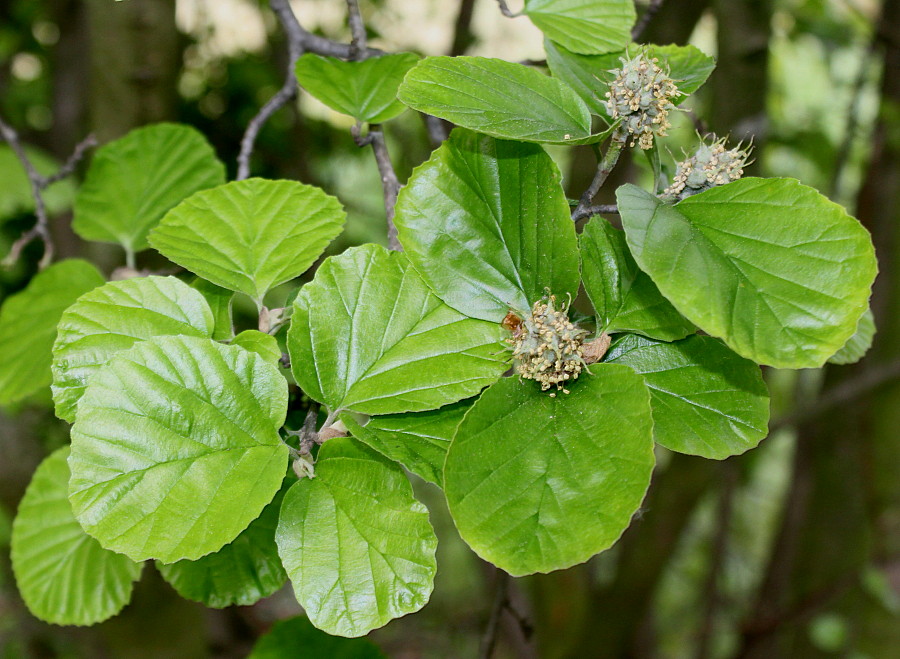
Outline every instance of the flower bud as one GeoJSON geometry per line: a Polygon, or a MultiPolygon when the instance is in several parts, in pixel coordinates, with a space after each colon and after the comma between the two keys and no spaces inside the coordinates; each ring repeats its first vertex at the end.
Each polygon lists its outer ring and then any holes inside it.
{"type": "Polygon", "coordinates": [[[729,150],[725,148],[725,138],[715,139],[710,143],[701,143],[690,157],[677,163],[676,172],[672,183],[663,193],[663,197],[677,201],[717,186],[740,179],[743,174],[743,169],[749,163],[750,147],[744,148],[742,144],[729,150]]]}
{"type": "Polygon", "coordinates": [[[665,137],[667,130],[671,125],[668,119],[668,112],[675,108],[671,100],[679,95],[676,84],[659,65],[656,58],[650,59],[643,53],[631,59],[620,58],[622,67],[611,72],[616,76],[608,88],[606,106],[612,119],[621,119],[623,128],[632,136],[631,146],[638,144],[643,150],[652,148],[654,136],[665,137]]]}

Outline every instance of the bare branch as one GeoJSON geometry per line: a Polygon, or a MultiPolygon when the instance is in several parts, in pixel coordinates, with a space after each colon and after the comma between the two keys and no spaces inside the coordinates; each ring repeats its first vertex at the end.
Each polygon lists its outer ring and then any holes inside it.
{"type": "Polygon", "coordinates": [[[454,35],[448,55],[455,56],[463,55],[474,42],[475,37],[471,28],[475,0],[460,0],[460,6],[454,28],[454,35]]]}
{"type": "Polygon", "coordinates": [[[613,134],[606,152],[600,161],[595,175],[589,187],[583,194],[577,207],[572,213],[573,220],[589,216],[588,211],[596,194],[616,164],[620,154],[625,145],[627,136],[620,130],[616,130],[613,134]]]}
{"type": "Polygon", "coordinates": [[[350,128],[354,139],[358,146],[363,147],[368,145],[372,146],[382,182],[384,202],[387,221],[387,233],[390,250],[402,251],[402,247],[398,241],[397,230],[394,221],[396,200],[401,186],[392,164],[385,140],[382,128],[379,124],[370,124],[368,134],[362,137],[359,123],[350,128]]]}
{"type": "Polygon", "coordinates": [[[358,60],[365,58],[364,52],[367,44],[367,39],[366,30],[359,9],[358,0],[346,0],[348,11],[348,22],[351,30],[352,38],[350,46],[350,55],[349,59],[358,60]]]}
{"type": "Polygon", "coordinates": [[[512,13],[510,9],[509,9],[505,0],[497,0],[501,13],[508,18],[512,18],[516,17],[516,14],[512,13]]]}
{"type": "Polygon", "coordinates": [[[650,4],[635,25],[632,31],[632,40],[637,41],[639,40],[655,15],[664,4],[665,0],[651,0],[650,4]]]}
{"type": "Polygon", "coordinates": [[[43,187],[47,187],[73,174],[77,166],[85,156],[88,150],[97,146],[98,142],[94,134],[90,134],[77,144],[72,154],[60,170],[54,174],[43,179],[43,187]]]}
{"type": "Polygon", "coordinates": [[[613,204],[607,205],[591,205],[581,209],[577,208],[572,212],[572,220],[576,221],[597,215],[604,214],[609,214],[618,215],[619,211],[617,205],[613,204]]]}

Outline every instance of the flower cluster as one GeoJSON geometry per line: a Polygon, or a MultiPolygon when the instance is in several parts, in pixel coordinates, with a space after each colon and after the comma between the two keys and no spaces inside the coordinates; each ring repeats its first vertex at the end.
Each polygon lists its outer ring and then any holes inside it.
{"type": "Polygon", "coordinates": [[[740,179],[743,174],[743,169],[749,163],[750,148],[743,148],[742,143],[731,149],[725,149],[725,138],[715,139],[710,144],[701,143],[692,156],[678,163],[672,184],[664,191],[663,196],[675,200],[680,200],[708,189],[740,179]]]}
{"type": "Polygon", "coordinates": [[[548,294],[534,304],[531,312],[523,319],[510,312],[504,324],[514,335],[508,340],[513,346],[513,355],[516,361],[515,371],[524,379],[533,379],[540,383],[542,392],[554,386],[565,393],[570,393],[563,387],[567,381],[576,379],[585,367],[582,345],[588,332],[577,327],[567,317],[568,306],[555,309],[556,297],[548,294]]]}
{"type": "Polygon", "coordinates": [[[671,125],[668,119],[668,113],[675,108],[672,100],[680,94],[677,87],[666,71],[659,66],[657,57],[650,59],[643,53],[631,59],[620,58],[623,66],[610,72],[615,75],[606,94],[606,107],[612,119],[622,119],[623,129],[632,136],[631,147],[637,143],[643,150],[652,148],[654,135],[663,137],[667,135],[666,131],[671,125]]]}

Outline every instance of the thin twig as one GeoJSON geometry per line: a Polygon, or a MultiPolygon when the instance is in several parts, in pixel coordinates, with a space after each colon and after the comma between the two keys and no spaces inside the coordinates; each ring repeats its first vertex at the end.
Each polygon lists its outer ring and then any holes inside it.
{"type": "Polygon", "coordinates": [[[458,56],[463,55],[474,42],[475,38],[471,26],[474,11],[475,0],[460,0],[460,6],[454,28],[454,33],[452,43],[448,54],[451,56],[458,56]]]}
{"type": "Polygon", "coordinates": [[[592,203],[595,196],[615,166],[628,137],[620,129],[613,134],[606,152],[600,161],[595,175],[590,185],[581,198],[577,207],[572,213],[573,219],[584,217],[592,203]]]}
{"type": "Polygon", "coordinates": [[[392,164],[385,140],[382,128],[379,124],[370,124],[368,134],[363,137],[360,132],[360,124],[351,127],[351,132],[357,145],[361,147],[371,145],[373,150],[381,178],[383,190],[383,195],[387,221],[387,233],[390,250],[402,251],[394,221],[396,200],[401,186],[392,164]]]}
{"type": "Polygon", "coordinates": [[[583,208],[576,208],[572,215],[572,220],[576,221],[601,214],[611,214],[618,215],[619,211],[617,205],[613,204],[607,205],[593,205],[583,208]]]}
{"type": "Polygon", "coordinates": [[[359,60],[365,57],[364,53],[367,45],[367,40],[366,29],[362,19],[359,7],[357,0],[346,0],[348,11],[348,21],[351,32],[352,38],[350,46],[350,60],[359,60]]]}
{"type": "Polygon", "coordinates": [[[639,40],[649,25],[655,15],[664,4],[665,0],[651,0],[651,1],[647,8],[635,25],[632,31],[632,40],[637,41],[639,40]]]}
{"type": "Polygon", "coordinates": [[[496,567],[495,574],[494,597],[487,625],[482,638],[479,653],[479,659],[491,659],[496,645],[501,617],[504,610],[507,606],[509,601],[509,590],[510,576],[504,571],[496,567]]]}
{"type": "Polygon", "coordinates": [[[310,455],[313,446],[317,443],[318,435],[316,431],[316,423],[318,416],[319,406],[312,402],[299,433],[299,453],[302,455],[310,455]]]}
{"type": "Polygon", "coordinates": [[[509,18],[515,18],[517,15],[512,12],[507,5],[506,0],[497,0],[501,13],[505,16],[509,18]]]}
{"type": "Polygon", "coordinates": [[[77,145],[75,150],[60,170],[51,176],[45,177],[38,172],[28,156],[16,130],[0,117],[0,134],[13,151],[26,173],[34,200],[36,221],[33,227],[27,230],[14,242],[2,263],[3,267],[9,267],[17,261],[23,249],[32,241],[39,238],[43,243],[44,251],[38,265],[39,269],[43,270],[52,262],[55,252],[55,248],[49,228],[49,220],[42,191],[52,184],[72,174],[88,149],[96,145],[96,140],[92,134],[77,145]]]}

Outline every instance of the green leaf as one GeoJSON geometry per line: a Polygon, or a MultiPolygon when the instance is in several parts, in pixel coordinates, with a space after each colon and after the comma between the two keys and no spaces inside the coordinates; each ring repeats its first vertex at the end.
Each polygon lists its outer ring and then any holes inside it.
{"type": "Polygon", "coordinates": [[[281,350],[275,337],[257,330],[245,330],[233,338],[230,343],[232,345],[237,345],[245,349],[260,355],[268,362],[277,366],[282,356],[281,350]]]}
{"type": "Polygon", "coordinates": [[[550,288],[560,299],[577,294],[580,279],[576,235],[558,168],[540,146],[498,140],[457,129],[426,163],[417,168],[399,195],[395,219],[400,239],[410,260],[432,289],[450,306],[469,316],[499,322],[511,307],[523,314],[550,288]]]}
{"type": "MultiPolygon", "coordinates": [[[[2,195],[0,195],[0,223],[22,213],[32,213],[36,209],[30,181],[19,159],[8,145],[2,144],[0,148],[0,179],[3,183],[2,195]]],[[[45,189],[42,194],[47,211],[51,215],[55,215],[71,208],[75,194],[75,185],[71,180],[65,179],[45,189]]],[[[48,176],[56,173],[61,167],[56,160],[44,152],[36,148],[25,146],[26,154],[38,173],[43,176],[48,176]]]]}
{"type": "Polygon", "coordinates": [[[103,549],[97,541],[85,533],[74,517],[67,496],[69,447],[63,447],[46,458],[37,469],[20,504],[13,527],[11,557],[19,592],[32,614],[46,622],[62,625],[90,625],[107,619],[119,612],[130,600],[134,580],[138,579],[142,567],[125,556],[103,549]]]}
{"type": "Polygon", "coordinates": [[[202,295],[175,277],[150,276],[108,283],[83,295],[62,314],[53,348],[53,396],[58,417],[71,423],[75,420],[77,404],[83,394],[89,378],[116,354],[133,346],[136,342],[156,336],[181,335],[211,337],[213,332],[213,315],[202,295]]]}
{"type": "Polygon", "coordinates": [[[157,567],[165,580],[182,596],[213,608],[222,608],[233,605],[249,606],[279,590],[288,578],[281,563],[275,541],[275,534],[284,493],[287,489],[283,487],[257,518],[231,542],[216,552],[205,556],[195,561],[184,560],[169,564],[157,563],[157,567]]]}
{"type": "Polygon", "coordinates": [[[405,110],[405,106],[397,99],[398,89],[405,75],[418,62],[419,57],[412,53],[402,53],[369,58],[362,61],[348,61],[307,53],[299,58],[296,65],[296,75],[301,86],[313,96],[335,111],[349,115],[362,122],[381,123],[397,116],[405,110]]]}
{"type": "Polygon", "coordinates": [[[654,423],[654,439],[669,450],[720,460],[744,452],[754,447],[768,435],[769,404],[768,393],[759,368],[756,364],[737,355],[718,340],[711,337],[695,336],[672,343],[664,343],[633,335],[626,335],[614,341],[606,357],[605,362],[627,365],[643,376],[650,391],[654,423]]]}
{"type": "Polygon", "coordinates": [[[114,357],[109,364],[94,374],[79,404],[77,419],[72,431],[70,498],[75,515],[86,531],[107,547],[138,560],[156,558],[165,563],[198,558],[222,548],[255,520],[280,487],[289,454],[278,433],[287,413],[287,383],[277,370],[253,352],[201,338],[168,336],[149,339],[114,357]]]}
{"type": "Polygon", "coordinates": [[[653,338],[669,341],[680,339],[694,332],[695,328],[663,297],[649,276],[639,269],[628,249],[624,233],[614,228],[603,218],[595,218],[588,223],[579,237],[579,243],[582,259],[582,274],[584,286],[596,312],[597,331],[611,333],[625,331],[636,332],[653,338]]]}
{"type": "Polygon", "coordinates": [[[455,124],[496,137],[525,141],[558,144],[579,144],[600,141],[606,133],[592,136],[590,112],[576,93],[564,84],[527,66],[502,60],[478,57],[442,57],[426,57],[408,72],[399,92],[399,99],[413,109],[445,119],[455,124]]]}
{"type": "MultiPolygon", "coordinates": [[[[620,58],[627,57],[625,50],[601,55],[579,55],[552,41],[545,40],[545,49],[549,68],[554,76],[569,85],[585,103],[592,113],[611,121],[605,105],[609,84],[614,78],[610,71],[621,67],[620,58]]],[[[642,46],[648,57],[660,59],[660,66],[668,65],[671,76],[681,93],[673,102],[678,105],[703,85],[715,67],[715,59],[706,55],[694,46],[663,45],[642,46]]]]}
{"type": "Polygon", "coordinates": [[[443,468],[450,443],[464,415],[474,403],[473,398],[445,406],[439,409],[422,412],[375,416],[362,423],[349,413],[340,416],[353,436],[383,455],[399,463],[422,478],[439,486],[443,485],[443,468]]]}
{"type": "Polygon", "coordinates": [[[234,337],[234,332],[232,316],[232,302],[235,292],[216,285],[197,276],[190,286],[200,292],[206,300],[215,318],[212,338],[218,341],[228,341],[234,337]]]}
{"type": "Polygon", "coordinates": [[[793,179],[769,179],[747,178],[697,194],[672,207],[633,185],[621,186],[616,194],[629,247],[638,265],[653,278],[661,292],[683,315],[710,335],[721,337],[736,353],[762,364],[783,368],[819,367],[848,341],[866,307],[877,267],[869,233],[841,207],[793,179]]]}
{"type": "Polygon", "coordinates": [[[871,348],[876,330],[874,319],[871,309],[867,309],[858,321],[857,328],[855,332],[840,350],[828,359],[828,363],[843,365],[858,362],[871,348]]]}
{"type": "Polygon", "coordinates": [[[526,0],[523,12],[547,37],[578,53],[591,54],[607,53],[620,50],[631,42],[631,30],[636,18],[633,0],[526,0]]]}
{"type": "Polygon", "coordinates": [[[192,127],[179,124],[161,123],[133,130],[123,137],[100,148],[94,156],[84,182],[76,198],[72,228],[84,239],[122,244],[126,251],[132,253],[148,248],[147,234],[159,221],[167,211],[195,192],[225,183],[225,168],[204,136],[192,127]]]}
{"type": "Polygon", "coordinates": [[[631,369],[620,365],[598,364],[570,386],[571,393],[550,396],[533,383],[507,377],[485,391],[464,418],[451,445],[445,466],[445,490],[451,514],[462,537],[477,554],[515,576],[562,569],[582,562],[612,545],[626,528],[647,491],[654,462],[650,398],[642,378],[631,369]]]}
{"type": "Polygon", "coordinates": [[[385,659],[385,655],[374,645],[366,639],[349,639],[332,636],[316,629],[304,615],[277,622],[270,631],[259,639],[248,659],[286,659],[294,657],[305,657],[309,659],[385,659]]]}
{"type": "Polygon", "coordinates": [[[56,263],[34,277],[23,291],[9,297],[0,310],[0,405],[16,402],[49,385],[52,379],[51,372],[52,348],[57,335],[57,326],[63,313],[78,297],[104,283],[103,277],[94,266],[84,260],[72,259],[56,263]]]}
{"type": "Polygon", "coordinates": [[[303,287],[295,302],[288,342],[294,376],[303,391],[332,410],[351,410],[368,414],[384,414],[433,409],[471,396],[500,377],[507,368],[500,342],[503,333],[499,325],[465,317],[439,300],[411,266],[405,255],[371,244],[349,249],[337,257],[329,257],[318,269],[314,281],[303,287]]]}
{"type": "Polygon", "coordinates": [[[436,570],[435,551],[437,542],[425,507],[414,499],[411,486],[400,468],[351,438],[335,438],[326,442],[319,451],[315,478],[301,480],[288,491],[283,504],[276,538],[283,563],[293,584],[296,596],[315,626],[329,633],[349,637],[361,636],[393,619],[418,610],[428,602],[436,570]]]}
{"type": "Polygon", "coordinates": [[[338,200],[315,187],[287,180],[276,181],[254,178],[235,182],[196,194],[169,212],[150,236],[151,245],[169,259],[215,284],[248,295],[259,304],[268,290],[305,272],[342,228],[346,215],[338,200]]]}

